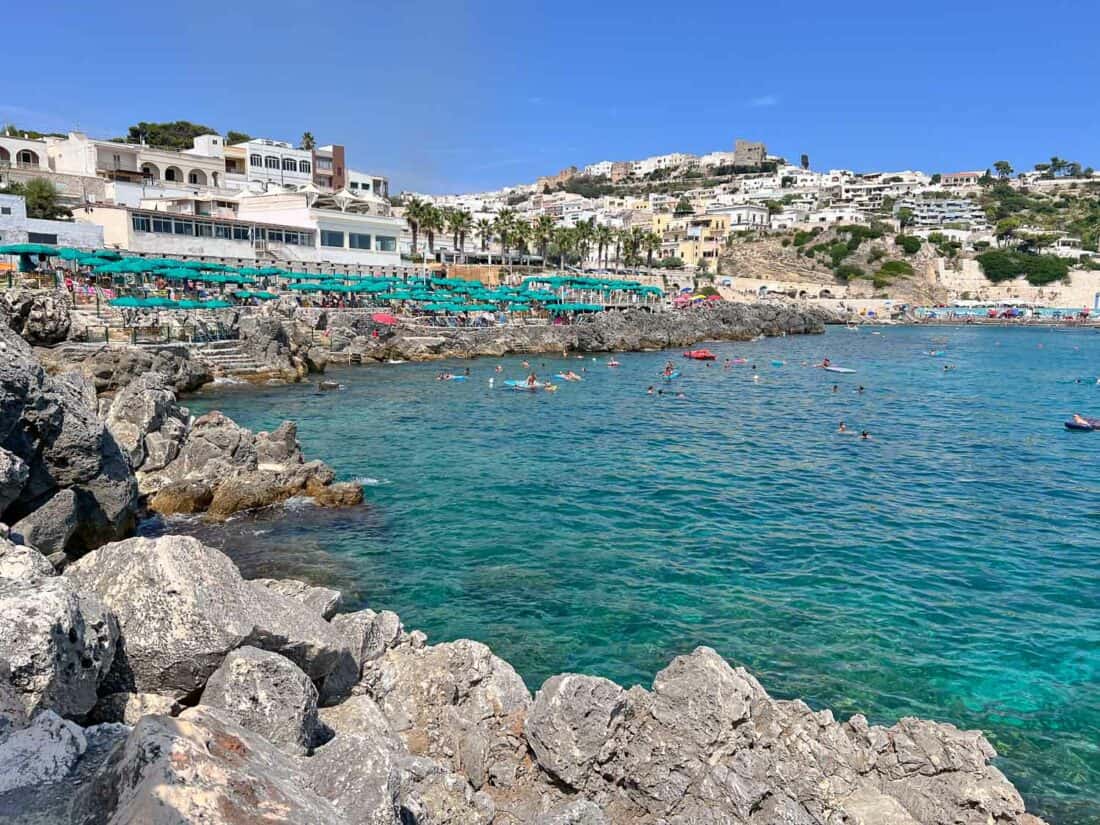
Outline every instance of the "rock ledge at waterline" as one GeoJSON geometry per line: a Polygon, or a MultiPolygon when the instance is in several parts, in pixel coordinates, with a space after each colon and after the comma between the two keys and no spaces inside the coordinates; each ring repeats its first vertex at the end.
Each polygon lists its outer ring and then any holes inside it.
{"type": "Polygon", "coordinates": [[[704,646],[675,659],[655,677],[651,688],[622,688],[600,677],[566,674],[552,677],[532,696],[514,669],[481,643],[465,640],[433,645],[389,612],[333,613],[333,591],[314,592],[302,583],[245,582],[228,557],[188,536],[115,542],[88,553],[56,576],[34,550],[0,540],[0,618],[18,631],[0,639],[0,818],[13,823],[65,822],[81,825],[228,825],[243,822],[350,825],[557,823],[851,825],[1038,825],[1011,784],[989,763],[995,752],[980,733],[910,717],[890,727],[871,726],[861,715],[841,722],[798,701],[773,700],[753,676],[704,646]]]}

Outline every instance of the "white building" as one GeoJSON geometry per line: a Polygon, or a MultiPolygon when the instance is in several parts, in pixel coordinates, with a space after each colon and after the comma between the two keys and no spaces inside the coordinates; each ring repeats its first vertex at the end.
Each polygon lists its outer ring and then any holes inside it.
{"type": "Polygon", "coordinates": [[[37,169],[49,170],[49,165],[45,141],[6,135],[0,135],[0,168],[12,168],[32,170],[37,169]]]}
{"type": "Polygon", "coordinates": [[[729,228],[731,232],[747,229],[765,229],[770,227],[770,214],[767,207],[747,203],[733,205],[712,207],[705,212],[709,215],[725,215],[729,217],[729,228]]]}
{"type": "Polygon", "coordinates": [[[605,160],[597,163],[586,165],[583,169],[583,175],[595,177],[597,176],[610,177],[613,164],[613,161],[605,160]]]}
{"type": "Polygon", "coordinates": [[[951,226],[961,229],[981,230],[988,227],[988,222],[984,211],[978,202],[969,198],[933,198],[907,197],[896,202],[893,211],[896,218],[900,209],[907,208],[912,214],[912,226],[917,229],[951,226]]]}
{"type": "Polygon", "coordinates": [[[71,132],[66,138],[46,138],[45,142],[50,168],[57,173],[152,185],[163,183],[201,187],[221,187],[225,185],[225,164],[221,137],[217,135],[205,135],[194,139],[194,149],[183,151],[93,139],[80,132],[71,132]]]}
{"type": "Polygon", "coordinates": [[[226,182],[232,188],[251,188],[262,192],[275,187],[303,187],[313,182],[313,151],[297,148],[286,142],[267,139],[254,139],[247,142],[232,145],[226,153],[226,182]],[[234,161],[232,165],[228,163],[230,159],[234,161]]]}
{"type": "Polygon", "coordinates": [[[78,222],[28,218],[24,197],[12,195],[0,195],[0,244],[35,243],[75,247],[85,249],[101,248],[104,244],[104,234],[102,228],[78,222]]]}
{"type": "Polygon", "coordinates": [[[364,195],[372,195],[382,198],[388,198],[388,179],[383,176],[366,173],[351,169],[347,169],[347,187],[353,194],[364,195]]]}

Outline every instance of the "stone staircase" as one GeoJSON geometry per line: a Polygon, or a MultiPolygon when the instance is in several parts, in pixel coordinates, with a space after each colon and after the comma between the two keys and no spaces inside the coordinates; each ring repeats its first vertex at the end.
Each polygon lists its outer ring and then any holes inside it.
{"type": "Polygon", "coordinates": [[[245,350],[238,340],[224,340],[211,342],[195,346],[192,351],[193,355],[204,363],[217,375],[224,375],[228,376],[259,373],[268,369],[245,350]]]}

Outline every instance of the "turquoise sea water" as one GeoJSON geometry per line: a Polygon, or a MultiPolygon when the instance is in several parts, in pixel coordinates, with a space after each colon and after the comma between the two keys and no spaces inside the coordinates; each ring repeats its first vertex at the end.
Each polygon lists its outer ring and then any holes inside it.
{"type": "MultiPolygon", "coordinates": [[[[243,389],[219,386],[187,401],[195,413],[217,408],[256,430],[295,418],[307,456],[327,460],[343,478],[364,480],[369,508],[331,512],[304,507],[236,520],[216,531],[189,526],[233,554],[249,574],[295,575],[342,587],[354,607],[391,608],[435,641],[474,637],[514,664],[533,690],[556,671],[580,671],[645,685],[674,656],[704,643],[755,672],[774,696],[799,697],[844,716],[861,711],[878,723],[913,714],[984,729],[1003,757],[997,763],[1022,790],[1031,809],[1062,825],[1100,821],[1100,434],[1065,432],[1061,421],[1074,411],[1100,417],[1100,337],[1088,331],[886,328],[879,334],[834,328],[825,335],[710,346],[720,357],[743,356],[758,366],[707,367],[670,353],[622,354],[618,370],[588,359],[567,364],[588,369],[584,382],[533,395],[488,388],[494,365],[505,365],[504,377],[521,378],[520,357],[449,363],[473,371],[469,382],[437,383],[438,363],[334,370],[346,391],[317,394],[311,385],[243,389]],[[687,399],[645,394],[668,356],[684,371],[673,384],[687,399]],[[858,372],[835,376],[807,366],[825,356],[858,372]],[[871,442],[835,432],[840,421],[873,434],[871,442]]],[[[532,357],[541,378],[565,366],[565,360],[532,357]]]]}

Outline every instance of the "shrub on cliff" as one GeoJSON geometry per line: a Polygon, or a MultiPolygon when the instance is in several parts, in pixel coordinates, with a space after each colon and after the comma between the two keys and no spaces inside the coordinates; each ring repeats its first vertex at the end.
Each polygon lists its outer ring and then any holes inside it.
{"type": "Polygon", "coordinates": [[[1056,256],[1031,254],[1013,250],[990,250],[977,256],[978,261],[986,278],[995,284],[1022,276],[1032,285],[1039,286],[1059,281],[1067,281],[1069,276],[1069,264],[1067,260],[1056,256]]]}
{"type": "Polygon", "coordinates": [[[900,234],[895,237],[895,243],[902,248],[905,253],[911,255],[916,253],[920,250],[921,244],[921,239],[915,236],[903,235],[900,234]]]}

